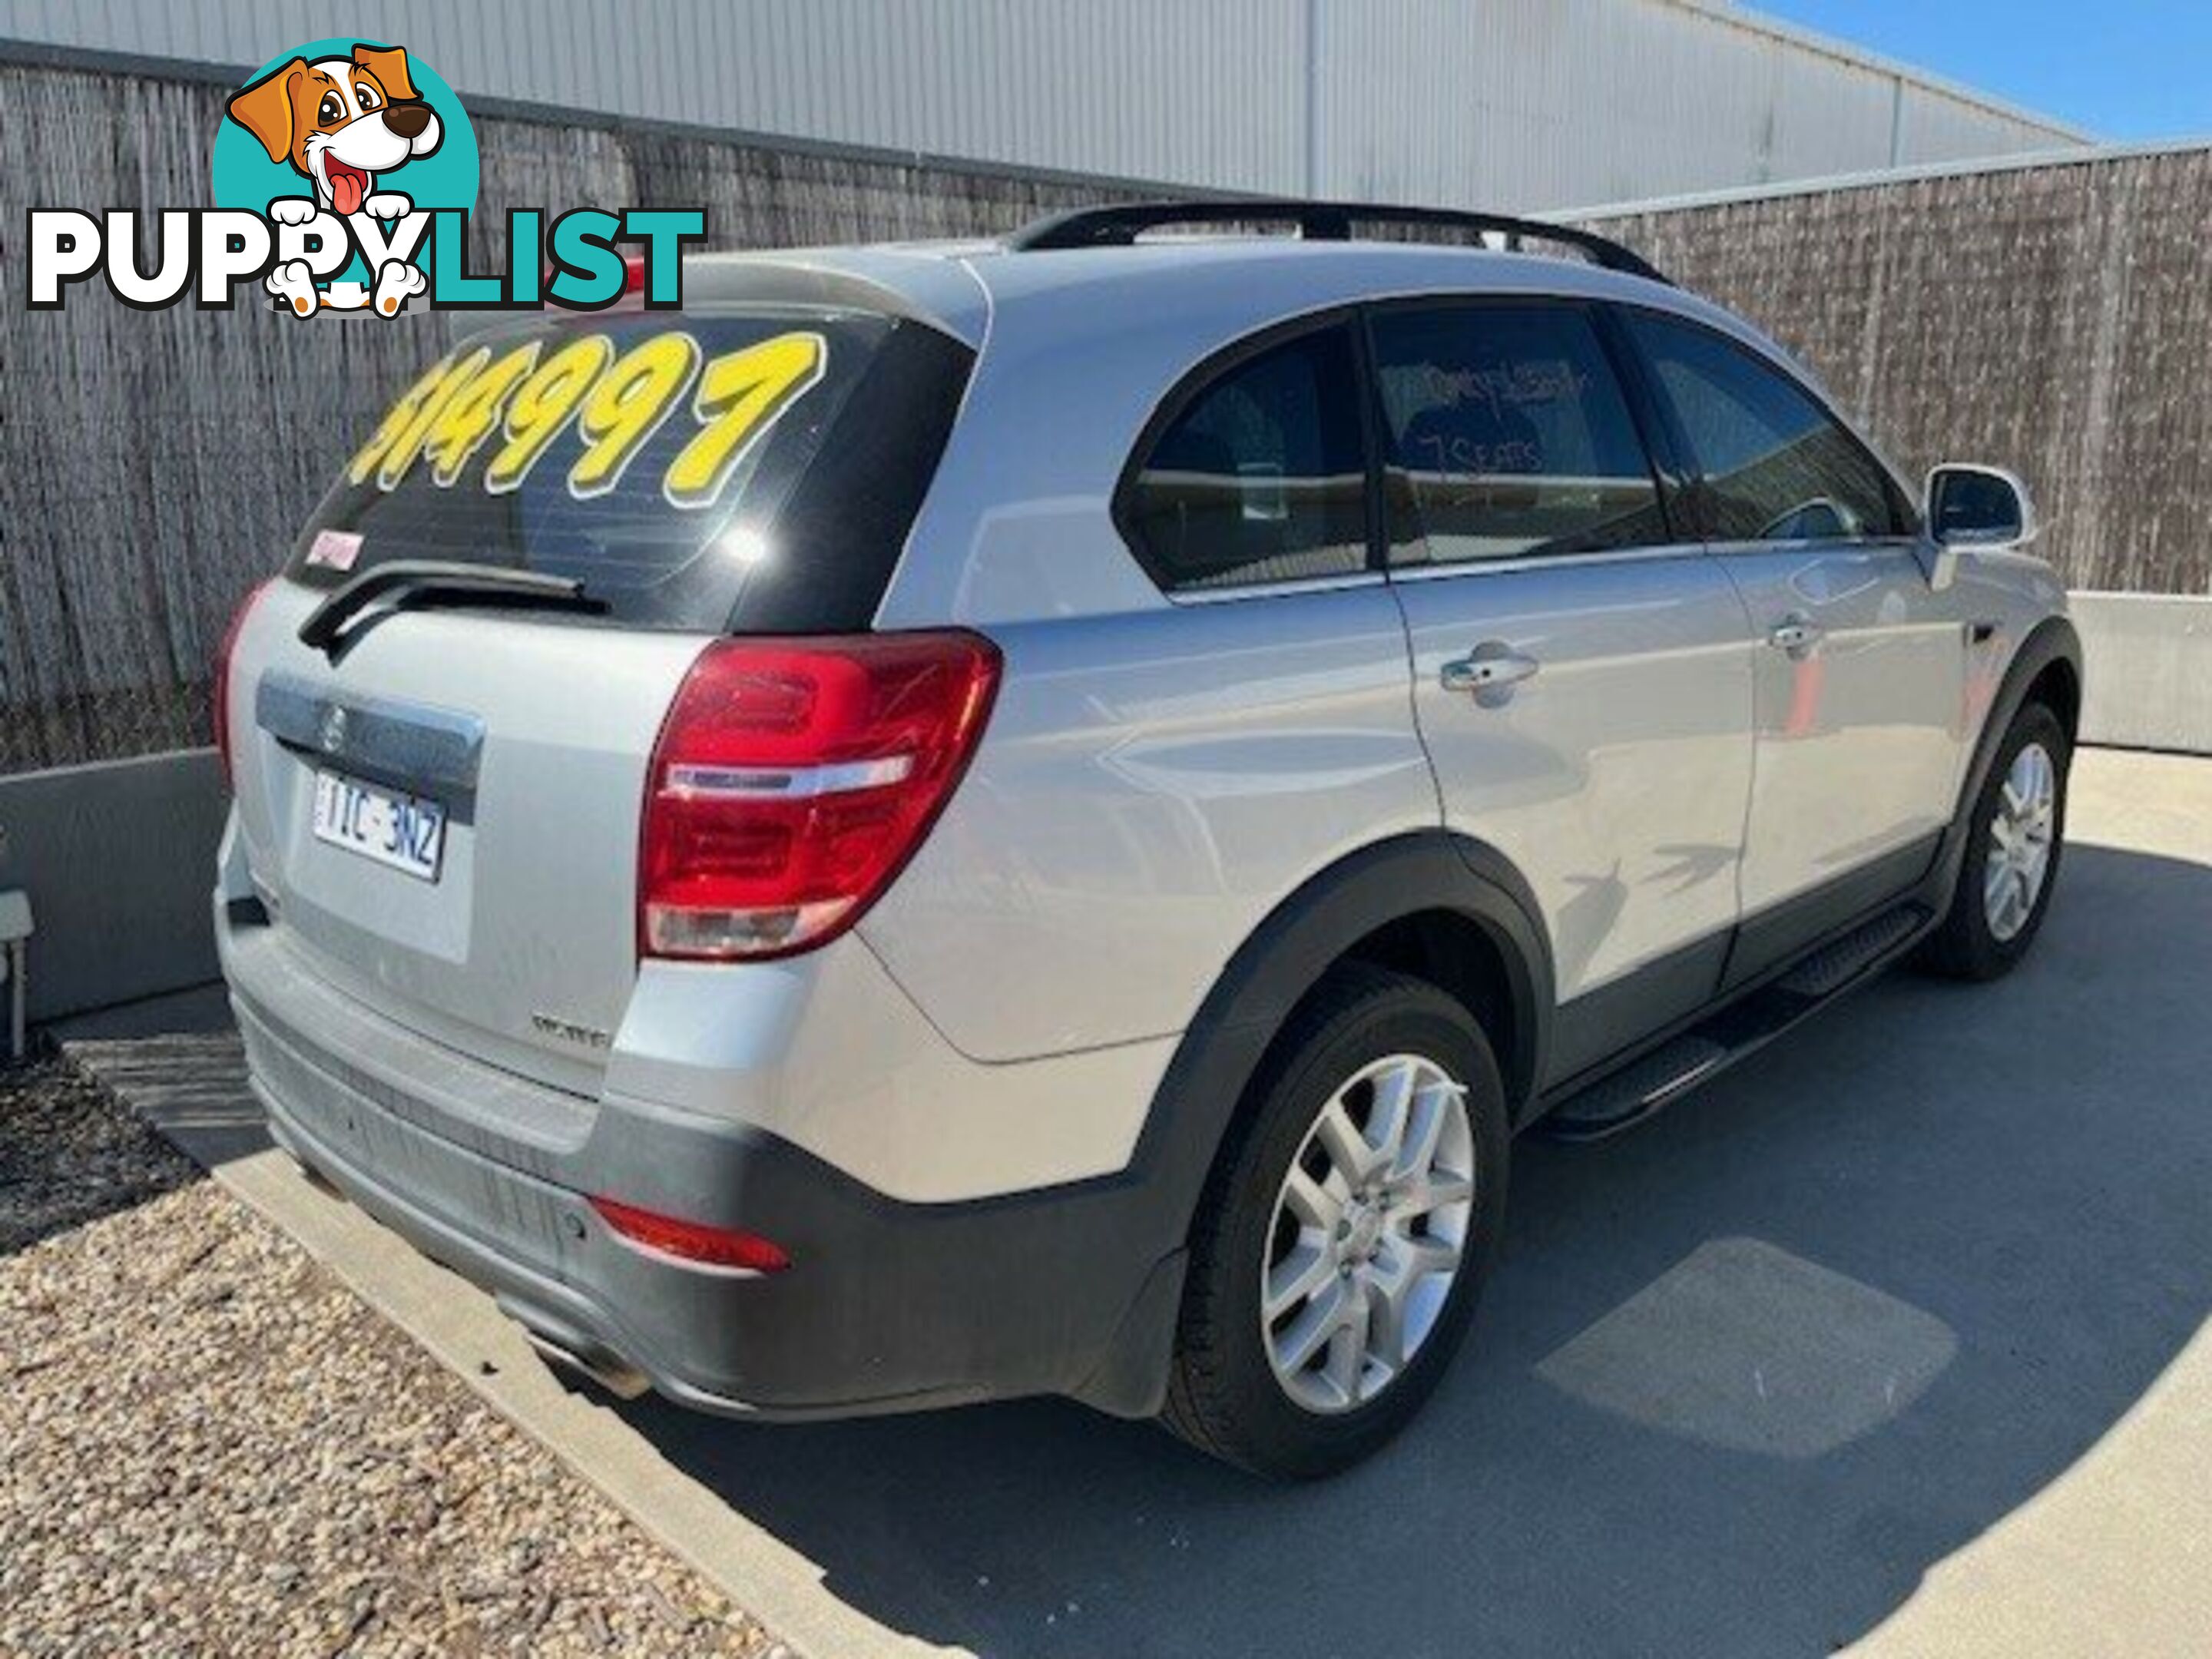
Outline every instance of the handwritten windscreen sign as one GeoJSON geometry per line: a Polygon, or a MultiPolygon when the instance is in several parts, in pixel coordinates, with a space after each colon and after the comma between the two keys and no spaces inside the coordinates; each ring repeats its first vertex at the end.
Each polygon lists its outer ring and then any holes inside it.
{"type": "Polygon", "coordinates": [[[393,490],[420,467],[440,489],[474,487],[495,496],[521,489],[562,434],[574,430],[577,450],[564,475],[567,492],[580,501],[604,495],[618,487],[632,461],[670,419],[690,422],[689,435],[668,461],[659,480],[661,494],[676,508],[696,511],[714,505],[751,446],[824,375],[829,344],[817,331],[793,331],[708,358],[690,332],[672,330],[649,336],[623,350],[605,333],[524,343],[504,351],[484,345],[449,356],[428,370],[394,403],[346,470],[348,483],[393,490]]]}

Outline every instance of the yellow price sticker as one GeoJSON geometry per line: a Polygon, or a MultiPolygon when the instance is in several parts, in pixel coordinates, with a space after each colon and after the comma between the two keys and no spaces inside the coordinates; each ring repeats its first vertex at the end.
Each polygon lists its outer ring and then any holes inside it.
{"type": "Polygon", "coordinates": [[[595,499],[617,489],[629,465],[696,386],[690,410],[699,428],[679,447],[659,481],[668,504],[688,512],[712,506],[764,434],[826,372],[829,343],[819,331],[792,331],[704,360],[698,339],[683,330],[655,333],[621,353],[609,335],[592,334],[571,338],[547,355],[544,341],[528,341],[495,357],[489,346],[440,361],[403,394],[347,466],[347,480],[358,487],[374,475],[382,490],[397,489],[420,459],[440,489],[458,483],[488,443],[495,446],[481,472],[481,488],[491,495],[520,489],[541,458],[573,423],[580,448],[565,477],[566,489],[578,501],[595,499]]]}
{"type": "Polygon", "coordinates": [[[603,335],[589,335],[574,341],[553,355],[517,389],[504,416],[505,444],[485,467],[482,485],[490,495],[506,494],[520,487],[537,461],[567,423],[616,355],[611,340],[603,335]]]}
{"type": "Polygon", "coordinates": [[[532,341],[489,364],[445,401],[423,443],[423,456],[431,464],[433,481],[441,488],[450,487],[466,467],[472,456],[500,423],[501,408],[508,394],[534,364],[541,347],[532,341]]]}
{"type": "Polygon", "coordinates": [[[795,400],[822,379],[828,344],[820,334],[793,332],[714,358],[700,378],[694,411],[703,428],[673,459],[664,476],[664,494],[672,506],[692,510],[709,505],[720,495],[735,466],[750,446],[795,400]]]}
{"type": "Polygon", "coordinates": [[[450,356],[432,365],[386,411],[374,432],[349,463],[346,476],[349,483],[357,488],[369,477],[400,434],[407,428],[454,366],[450,356]]]}
{"type": "Polygon", "coordinates": [[[696,371],[700,353],[698,344],[688,333],[671,332],[654,337],[633,348],[604,374],[578,416],[577,428],[585,447],[567,474],[569,494],[580,500],[591,499],[613,490],[631,459],[657,429],[696,371]]]}
{"type": "Polygon", "coordinates": [[[488,348],[480,348],[453,362],[419,403],[411,418],[401,428],[381,458],[376,471],[380,487],[387,491],[395,489],[414,465],[430,429],[458,392],[480,373],[491,356],[488,348]]]}

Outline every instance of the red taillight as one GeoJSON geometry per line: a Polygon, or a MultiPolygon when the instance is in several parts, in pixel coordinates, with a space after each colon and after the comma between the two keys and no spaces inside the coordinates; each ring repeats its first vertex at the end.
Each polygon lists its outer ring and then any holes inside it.
{"type": "Polygon", "coordinates": [[[601,1197],[591,1197],[587,1201],[614,1231],[641,1247],[686,1261],[717,1267],[762,1273],[780,1272],[792,1265],[787,1253],[772,1242],[741,1230],[721,1228],[662,1215],[601,1197]]]}
{"type": "Polygon", "coordinates": [[[998,682],[1000,656],[989,641],[963,631],[768,641],[727,640],[709,647],[692,666],[664,724],[648,774],[641,847],[639,941],[643,956],[722,959],[776,957],[817,946],[855,921],[916,849],[958,781],[981,735],[998,682]]]}
{"type": "Polygon", "coordinates": [[[642,253],[633,252],[623,254],[624,280],[621,292],[623,296],[643,295],[647,285],[647,260],[642,253]]]}
{"type": "Polygon", "coordinates": [[[240,634],[252,608],[273,581],[274,578],[263,580],[251,590],[239,605],[228,627],[214,662],[211,693],[213,734],[226,789],[233,787],[233,753],[228,704],[231,661],[240,634]]]}

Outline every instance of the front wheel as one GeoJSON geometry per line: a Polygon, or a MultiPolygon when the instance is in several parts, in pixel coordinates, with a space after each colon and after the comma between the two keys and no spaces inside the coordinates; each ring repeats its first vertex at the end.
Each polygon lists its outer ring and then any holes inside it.
{"type": "Polygon", "coordinates": [[[1951,908],[1923,951],[1923,965],[1952,977],[1987,981],[2008,972],[2025,956],[2045,916],[2061,862],[2070,746],[2064,728],[2051,709],[2038,702],[2023,707],[2002,741],[1990,777],[1972,807],[1966,850],[1951,908]]]}
{"type": "Polygon", "coordinates": [[[1300,1009],[1255,1085],[1253,1108],[1211,1177],[1197,1217],[1165,1423],[1199,1448],[1262,1475],[1297,1478],[1331,1474],[1370,1454],[1408,1421],[1434,1387],[1460,1341],[1493,1257],[1504,1217],[1509,1137],[1502,1081],[1485,1035],[1461,1005],[1426,981],[1360,965],[1335,971],[1300,1009]]]}

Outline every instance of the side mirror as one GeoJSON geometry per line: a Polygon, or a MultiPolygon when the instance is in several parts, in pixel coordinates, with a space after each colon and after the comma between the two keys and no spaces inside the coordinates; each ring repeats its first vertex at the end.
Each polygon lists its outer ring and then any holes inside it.
{"type": "Polygon", "coordinates": [[[1926,510],[1931,538],[1941,547],[1999,550],[2023,546],[2034,539],[2038,531],[2034,511],[2025,486],[2016,476],[2003,469],[1947,463],[1936,467],[1928,474],[1926,510]]]}
{"type": "Polygon", "coordinates": [[[1998,550],[2025,546],[2034,539],[2039,529],[2029,493],[2017,476],[2004,469],[1946,463],[1932,469],[1927,478],[1925,511],[1934,556],[1929,578],[1932,590],[1947,590],[1954,580],[1959,552],[1966,549],[1998,550]]]}

